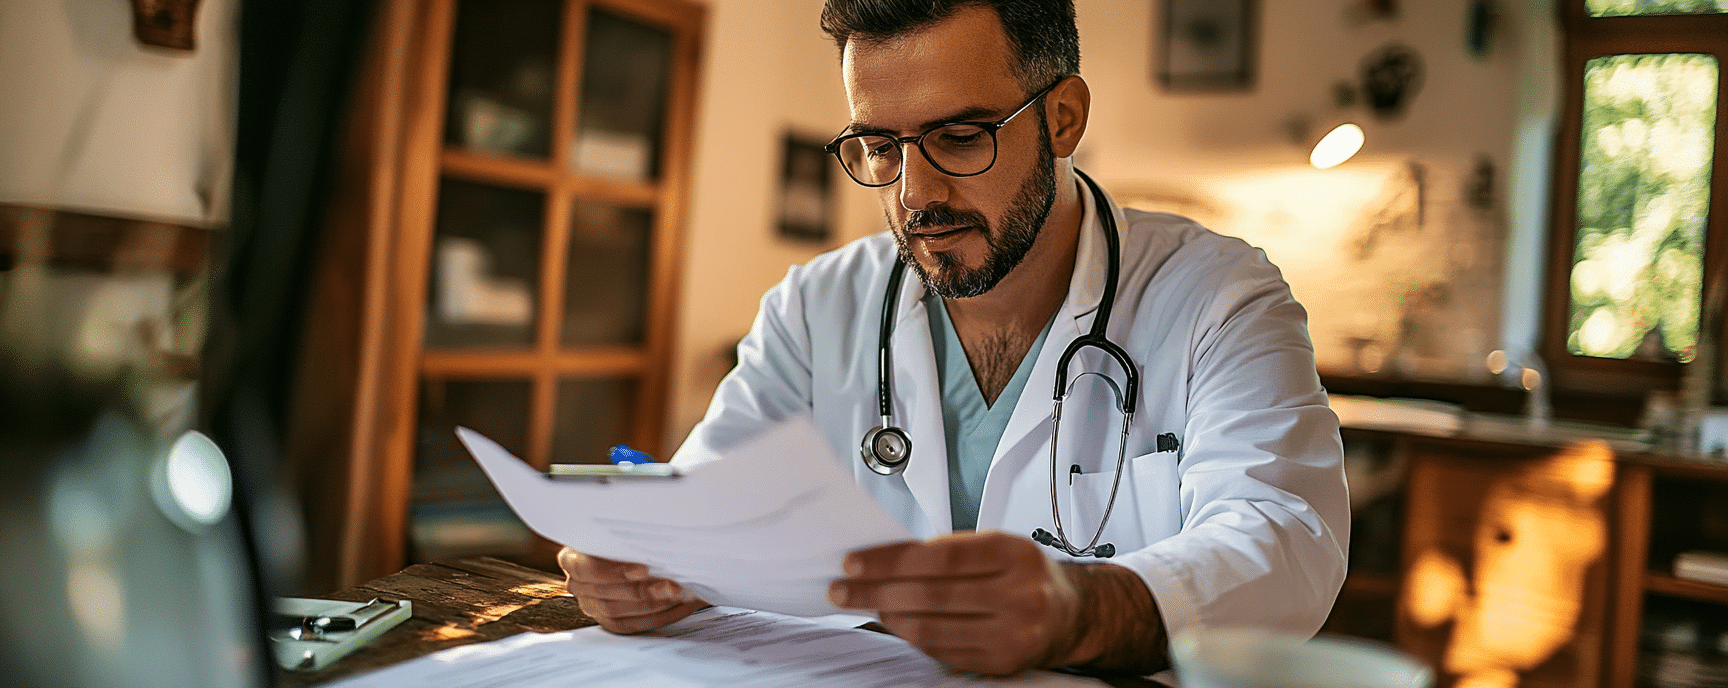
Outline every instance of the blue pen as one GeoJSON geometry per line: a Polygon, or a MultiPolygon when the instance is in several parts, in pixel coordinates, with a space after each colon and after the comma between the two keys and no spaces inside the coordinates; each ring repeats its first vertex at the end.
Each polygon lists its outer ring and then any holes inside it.
{"type": "Polygon", "coordinates": [[[609,453],[610,459],[614,465],[629,465],[654,463],[654,459],[649,454],[636,450],[624,445],[617,445],[610,448],[609,453]]]}

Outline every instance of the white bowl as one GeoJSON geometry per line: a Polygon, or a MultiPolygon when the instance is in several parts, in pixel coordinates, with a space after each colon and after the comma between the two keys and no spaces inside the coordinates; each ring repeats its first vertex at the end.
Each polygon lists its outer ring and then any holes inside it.
{"type": "Polygon", "coordinates": [[[1172,660],[1182,688],[1430,688],[1435,680],[1431,669],[1382,642],[1332,636],[1309,638],[1259,629],[1221,628],[1181,634],[1172,640],[1172,660]]]}

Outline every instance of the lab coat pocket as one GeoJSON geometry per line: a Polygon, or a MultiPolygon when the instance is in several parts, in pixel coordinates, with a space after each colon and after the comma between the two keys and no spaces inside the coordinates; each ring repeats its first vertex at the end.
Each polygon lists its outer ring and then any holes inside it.
{"type": "MultiPolygon", "coordinates": [[[[1138,549],[1177,532],[1180,524],[1175,451],[1133,456],[1124,462],[1124,473],[1116,491],[1115,500],[1099,543],[1111,542],[1119,554],[1138,549]]],[[[1112,484],[1117,474],[1113,469],[1098,472],[1073,474],[1062,509],[1063,525],[1069,541],[1077,546],[1084,546],[1097,530],[1111,502],[1112,484]]]]}

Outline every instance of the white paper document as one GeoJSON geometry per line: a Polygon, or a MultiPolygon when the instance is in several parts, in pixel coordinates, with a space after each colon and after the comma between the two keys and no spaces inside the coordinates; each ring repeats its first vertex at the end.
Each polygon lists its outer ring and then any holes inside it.
{"type": "Polygon", "coordinates": [[[401,688],[423,686],[442,688],[605,686],[676,688],[695,686],[840,686],[864,688],[978,686],[1055,687],[1102,686],[1096,680],[1036,670],[1001,679],[980,677],[945,668],[901,639],[871,631],[830,626],[805,619],[739,608],[711,607],[657,631],[633,636],[616,636],[596,627],[550,634],[526,633],[492,642],[449,649],[334,684],[330,688],[401,688]]]}
{"type": "Polygon", "coordinates": [[[720,460],[695,466],[677,480],[614,480],[606,484],[551,480],[485,437],[463,427],[457,433],[511,508],[533,530],[555,542],[598,557],[647,564],[654,575],[674,580],[712,604],[811,616],[848,613],[827,601],[828,584],[842,575],[842,558],[852,550],[914,538],[853,481],[809,419],[802,416],[774,428],[720,460]]]}

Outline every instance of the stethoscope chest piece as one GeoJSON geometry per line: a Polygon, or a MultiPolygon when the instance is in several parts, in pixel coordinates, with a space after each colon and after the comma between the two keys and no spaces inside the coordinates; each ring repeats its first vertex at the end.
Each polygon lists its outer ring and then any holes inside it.
{"type": "Polygon", "coordinates": [[[864,435],[860,448],[861,456],[865,464],[875,473],[886,476],[900,472],[904,469],[909,458],[912,446],[908,435],[898,427],[884,425],[875,427],[864,435]]]}

